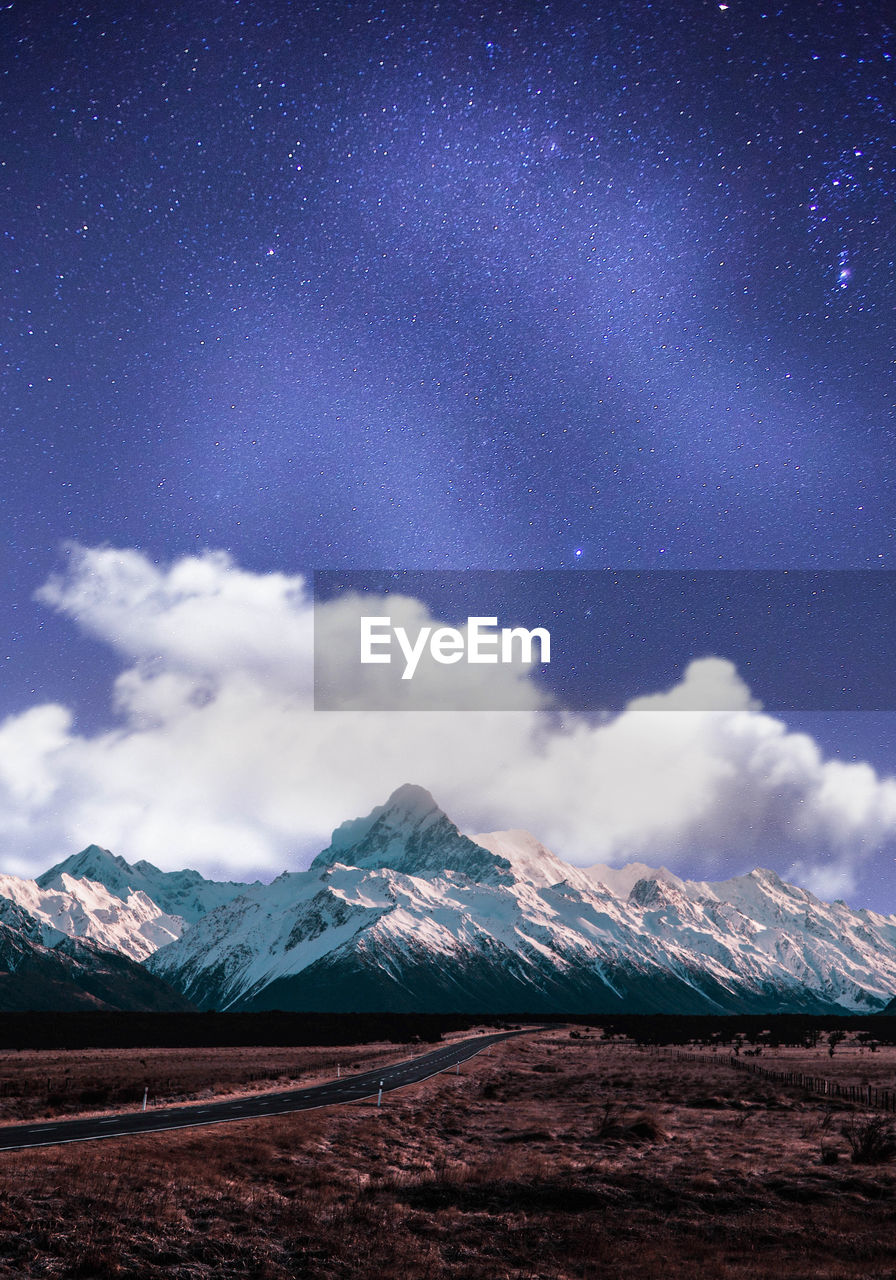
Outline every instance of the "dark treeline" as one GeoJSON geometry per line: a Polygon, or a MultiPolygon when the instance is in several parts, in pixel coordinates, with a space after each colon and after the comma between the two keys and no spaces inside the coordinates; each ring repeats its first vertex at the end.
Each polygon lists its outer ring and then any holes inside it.
{"type": "MultiPolygon", "coordinates": [[[[437,1043],[445,1033],[491,1022],[476,1015],[369,1013],[268,1012],[258,1013],[173,1013],[89,1011],[52,1013],[3,1013],[0,1017],[0,1049],[165,1048],[260,1046],[341,1046],[383,1041],[405,1044],[415,1041],[437,1043]]],[[[508,1019],[500,1017],[493,1025],[505,1025],[508,1019]]]]}
{"type": "Polygon", "coordinates": [[[262,1046],[341,1046],[383,1041],[406,1044],[416,1041],[435,1044],[446,1033],[480,1026],[559,1025],[600,1030],[608,1037],[620,1036],[641,1044],[731,1044],[737,1040],[774,1045],[814,1044],[823,1031],[864,1032],[863,1038],[882,1044],[896,1044],[896,1016],[868,1015],[859,1016],[786,1014],[721,1016],[516,1014],[491,1017],[476,1014],[267,1012],[261,1013],[136,1013],[93,1012],[5,1013],[0,1018],[0,1049],[159,1048],[262,1046]]]}

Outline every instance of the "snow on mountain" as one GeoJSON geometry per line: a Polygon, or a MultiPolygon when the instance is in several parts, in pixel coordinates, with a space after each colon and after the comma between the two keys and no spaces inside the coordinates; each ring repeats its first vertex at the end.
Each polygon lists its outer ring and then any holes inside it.
{"type": "Polygon", "coordinates": [[[129,891],[124,899],[112,893],[101,883],[76,878],[64,872],[55,878],[58,888],[42,888],[36,881],[0,874],[0,900],[10,900],[58,934],[90,940],[105,950],[115,951],[136,960],[144,960],[158,948],[178,938],[183,931],[183,919],[166,914],[142,891],[129,891]]]}
{"type": "MultiPolygon", "coordinates": [[[[201,920],[180,943],[161,949],[148,964],[202,1006],[250,1008],[499,1008],[542,1007],[565,988],[556,971],[556,934],[565,934],[566,951],[581,950],[590,958],[593,946],[565,921],[571,905],[561,893],[553,909],[538,896],[552,891],[523,883],[506,883],[489,875],[478,881],[451,869],[428,879],[390,870],[340,864],[283,877],[201,920]]],[[[620,923],[608,918],[603,925],[612,931],[620,923]]],[[[594,918],[591,929],[600,932],[603,923],[594,918]]]]}
{"type": "Polygon", "coordinates": [[[157,951],[147,964],[203,1008],[403,1009],[727,1012],[870,1010],[883,1006],[896,989],[896,919],[824,903],[765,870],[715,885],[683,881],[669,872],[634,864],[624,869],[570,867],[526,832],[510,831],[465,838],[424,789],[405,785],[367,817],[344,823],[307,872],[284,874],[270,885],[256,885],[205,917],[178,941],[157,951]]]}
{"type": "Polygon", "coordinates": [[[564,862],[551,852],[529,832],[516,829],[475,835],[471,837],[474,843],[509,862],[515,876],[533,885],[548,886],[565,881],[580,889],[593,890],[595,886],[589,872],[564,862]]]}
{"type": "Polygon", "coordinates": [[[207,880],[194,870],[164,872],[145,860],[130,865],[125,859],[95,845],[90,845],[80,853],[67,858],[39,876],[36,882],[42,889],[62,889],[65,875],[74,880],[85,880],[104,886],[109,893],[126,903],[133,892],[144,894],[165,913],[191,924],[206,914],[241,894],[249,886],[236,882],[219,882],[207,880]]]}
{"type": "Polygon", "coordinates": [[[360,868],[385,869],[421,876],[452,870],[476,878],[494,878],[509,873],[510,865],[507,859],[489,852],[461,834],[424,788],[406,783],[396,790],[385,805],[376,807],[367,817],[344,822],[333,834],[331,845],[314,859],[310,869],[319,871],[339,863],[360,868]]]}
{"type": "Polygon", "coordinates": [[[0,897],[0,1011],[101,1009],[170,1011],[190,1009],[189,1002],[129,957],[102,949],[89,941],[66,936],[7,897],[0,897]]]}
{"type": "Polygon", "coordinates": [[[65,935],[30,913],[20,904],[10,898],[0,896],[0,926],[5,926],[7,942],[13,933],[18,934],[21,940],[28,943],[48,947],[54,947],[65,935]]]}
{"type": "Polygon", "coordinates": [[[894,990],[893,976],[896,953],[896,917],[850,908],[842,901],[827,904],[807,890],[786,883],[772,870],[760,868],[740,877],[721,882],[696,885],[689,882],[688,889],[692,894],[700,893],[709,911],[722,918],[729,929],[735,930],[735,911],[742,921],[748,921],[756,947],[810,989],[821,991],[848,1010],[860,1011],[885,1005],[894,990]]]}

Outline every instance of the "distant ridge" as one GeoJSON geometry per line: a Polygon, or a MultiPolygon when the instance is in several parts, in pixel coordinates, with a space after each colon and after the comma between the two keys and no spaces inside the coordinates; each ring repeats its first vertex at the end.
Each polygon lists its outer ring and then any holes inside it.
{"type": "Polygon", "coordinates": [[[36,882],[41,888],[62,888],[64,875],[101,884],[114,895],[125,900],[132,891],[145,893],[165,912],[191,923],[237,896],[250,886],[239,882],[220,882],[207,880],[193,869],[166,873],[145,860],[130,865],[124,858],[94,844],[64,860],[37,877],[36,882]]]}

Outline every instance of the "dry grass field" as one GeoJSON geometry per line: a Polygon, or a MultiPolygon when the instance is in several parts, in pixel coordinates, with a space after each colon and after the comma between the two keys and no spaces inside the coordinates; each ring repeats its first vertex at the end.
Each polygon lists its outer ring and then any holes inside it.
{"type": "Polygon", "coordinates": [[[381,1062],[422,1052],[426,1046],[382,1044],[347,1047],[223,1048],[42,1051],[0,1052],[0,1125],[60,1116],[70,1117],[132,1108],[142,1103],[145,1088],[152,1104],[169,1106],[215,1097],[261,1092],[275,1088],[305,1087],[334,1077],[339,1069],[346,1073],[362,1071],[381,1062]]]}
{"type": "MultiPolygon", "coordinates": [[[[873,1051],[850,1035],[841,1043],[835,1044],[833,1056],[824,1035],[816,1048],[798,1048],[787,1046],[765,1047],[755,1060],[758,1065],[774,1070],[790,1071],[823,1077],[845,1084],[871,1085],[876,1088],[896,1089],[896,1046],[881,1045],[873,1051]]],[[[731,1049],[718,1050],[721,1057],[727,1056],[731,1049]]]]}
{"type": "MultiPolygon", "coordinates": [[[[884,1133],[873,1163],[854,1162],[851,1138],[865,1131],[868,1116],[731,1069],[721,1061],[682,1062],[669,1050],[652,1051],[559,1030],[507,1042],[450,1073],[385,1097],[381,1111],[371,1102],[213,1128],[0,1155],[0,1277],[120,1277],[390,1280],[451,1277],[457,1280],[647,1280],[756,1280],[892,1280],[896,1273],[896,1167],[884,1133]]],[[[840,1044],[833,1059],[809,1050],[811,1070],[876,1070],[882,1083],[896,1084],[896,1049],[871,1054],[840,1044]]],[[[216,1076],[225,1079],[225,1057],[242,1050],[215,1051],[216,1076]]],[[[785,1050],[762,1055],[768,1066],[785,1050]]],[[[359,1063],[367,1048],[347,1054],[359,1063]]]]}

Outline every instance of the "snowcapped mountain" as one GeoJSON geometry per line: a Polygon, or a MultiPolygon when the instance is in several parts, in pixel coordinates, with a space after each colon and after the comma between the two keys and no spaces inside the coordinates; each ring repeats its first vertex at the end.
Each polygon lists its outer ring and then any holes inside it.
{"type": "Polygon", "coordinates": [[[524,830],[464,836],[424,789],[406,784],[366,817],[344,822],[306,872],[284,873],[270,885],[209,882],[194,871],[164,872],[146,861],[131,865],[95,844],[32,881],[0,875],[0,1009],[8,1000],[8,964],[51,967],[49,994],[63,958],[72,947],[101,948],[140,961],[200,1007],[252,1009],[670,1012],[872,1011],[885,1007],[896,990],[896,918],[821,901],[766,870],[718,883],[685,881],[667,870],[634,863],[622,868],[569,866],[524,830]]]}
{"type": "Polygon", "coordinates": [[[249,886],[235,882],[219,882],[207,880],[194,870],[166,872],[143,860],[131,866],[125,859],[95,845],[90,845],[80,853],[60,862],[37,878],[36,883],[42,889],[63,889],[65,876],[72,880],[86,880],[103,886],[113,896],[127,903],[132,893],[142,893],[159,907],[162,912],[190,924],[242,893],[249,886]]]}
{"type": "Polygon", "coordinates": [[[103,949],[119,952],[135,960],[144,960],[158,948],[178,938],[183,931],[184,923],[180,917],[168,915],[143,891],[128,891],[127,897],[121,898],[110,892],[103,884],[86,879],[77,879],[64,872],[53,879],[58,887],[41,888],[36,881],[0,874],[0,901],[9,900],[23,908],[33,917],[63,935],[90,940],[103,949]]]}
{"type": "Polygon", "coordinates": [[[465,838],[424,789],[405,785],[367,817],[342,824],[307,872],[285,873],[269,885],[254,884],[200,920],[178,940],[154,953],[146,964],[202,1008],[262,1009],[667,1012],[873,1011],[885,1005],[896,988],[896,918],[827,904],[764,870],[718,884],[692,882],[636,864],[624,869],[570,867],[524,832],[510,831],[465,838]]]}
{"type": "Polygon", "coordinates": [[[507,858],[490,852],[462,834],[423,788],[407,784],[397,789],[386,804],[375,808],[367,817],[344,822],[333,834],[331,845],[314,859],[310,870],[321,871],[342,863],[361,869],[384,869],[421,877],[452,871],[491,882],[509,878],[511,864],[507,858]]]}
{"type": "Polygon", "coordinates": [[[248,886],[208,881],[193,870],[165,873],[146,861],[133,865],[94,844],[60,863],[33,881],[0,873],[0,922],[5,924],[3,947],[0,951],[0,1008],[97,1006],[96,983],[78,986],[80,979],[91,974],[96,955],[107,957],[100,963],[113,966],[119,986],[109,1007],[182,1008],[190,1006],[141,968],[116,967],[115,955],[129,961],[144,961],[158,948],[180,937],[187,925],[226,903],[248,886]],[[31,959],[16,962],[18,995],[7,990],[10,967],[19,951],[31,959]],[[128,973],[134,983],[133,1004],[124,990],[128,973]],[[37,1005],[16,1004],[29,990],[37,1005]],[[76,939],[84,943],[85,951],[72,950],[76,939]]]}
{"type": "Polygon", "coordinates": [[[123,955],[103,950],[89,942],[67,936],[7,897],[0,897],[0,1011],[106,1009],[149,1011],[172,1011],[190,1009],[189,1002],[133,960],[123,955]]]}

